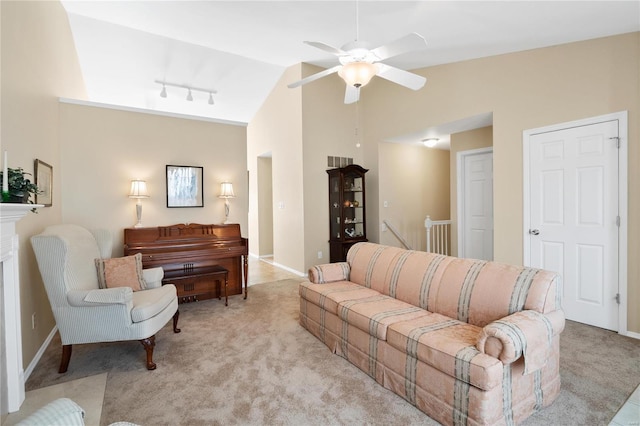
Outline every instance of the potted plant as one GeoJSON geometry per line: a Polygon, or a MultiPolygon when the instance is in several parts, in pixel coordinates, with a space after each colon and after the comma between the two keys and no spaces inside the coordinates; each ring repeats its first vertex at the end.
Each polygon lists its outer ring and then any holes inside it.
{"type": "MultiPolygon", "coordinates": [[[[32,183],[26,176],[31,174],[26,172],[21,168],[11,169],[13,168],[7,168],[8,182],[8,195],[3,194],[2,198],[2,202],[11,203],[33,204],[34,202],[30,200],[31,194],[38,194],[40,191],[35,183],[32,183]]],[[[0,184],[1,186],[5,178],[0,170],[0,184]]]]}

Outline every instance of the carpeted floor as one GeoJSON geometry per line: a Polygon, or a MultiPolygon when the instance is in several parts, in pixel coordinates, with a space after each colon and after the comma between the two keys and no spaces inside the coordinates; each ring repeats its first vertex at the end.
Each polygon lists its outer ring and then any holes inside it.
{"type": "MultiPolygon", "coordinates": [[[[68,373],[57,374],[60,352],[60,340],[56,336],[27,382],[27,391],[107,372],[108,376],[102,411],[101,425],[123,420],[145,425],[213,425],[218,424],[321,425],[343,424],[394,425],[417,424],[432,425],[437,424],[401,398],[386,390],[344,359],[330,353],[326,347],[298,324],[297,280],[284,280],[252,286],[247,301],[238,296],[230,298],[228,308],[218,299],[180,306],[180,334],[173,334],[170,324],[158,333],[154,358],[159,367],[154,371],[146,371],[144,364],[144,350],[138,341],[74,346],[68,373]]],[[[607,424],[640,382],[640,341],[569,321],[561,341],[562,393],[554,404],[526,420],[525,425],[547,425],[607,424]]]]}

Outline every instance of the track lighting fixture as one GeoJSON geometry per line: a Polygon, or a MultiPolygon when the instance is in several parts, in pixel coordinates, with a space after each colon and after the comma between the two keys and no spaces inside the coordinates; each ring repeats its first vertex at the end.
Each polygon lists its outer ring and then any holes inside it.
{"type": "Polygon", "coordinates": [[[166,86],[174,87],[183,89],[187,89],[186,101],[194,101],[192,91],[196,91],[210,94],[209,95],[208,100],[208,105],[214,105],[213,94],[217,94],[217,90],[195,87],[181,84],[177,84],[169,82],[158,80],[153,81],[158,84],[162,85],[162,89],[160,93],[160,97],[167,98],[166,86]]]}

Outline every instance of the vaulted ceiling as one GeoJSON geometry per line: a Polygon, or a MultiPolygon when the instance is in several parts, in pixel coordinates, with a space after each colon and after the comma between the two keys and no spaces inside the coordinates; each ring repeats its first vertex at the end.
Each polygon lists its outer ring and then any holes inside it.
{"type": "Polygon", "coordinates": [[[296,63],[307,62],[326,68],[338,64],[334,56],[304,44],[305,40],[322,42],[339,47],[357,38],[377,47],[414,31],[423,35],[429,44],[425,50],[399,56],[385,62],[406,70],[635,31],[640,31],[640,1],[363,1],[178,1],[63,1],[67,11],[90,101],[245,123],[250,121],[286,68],[296,63]],[[167,98],[159,97],[162,87],[155,80],[216,91],[213,105],[208,104],[209,93],[193,91],[193,102],[186,102],[187,90],[167,85],[167,98]]]}

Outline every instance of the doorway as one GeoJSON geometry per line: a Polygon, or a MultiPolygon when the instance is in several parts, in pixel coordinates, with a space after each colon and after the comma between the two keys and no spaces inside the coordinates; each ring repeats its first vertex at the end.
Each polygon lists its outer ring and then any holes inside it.
{"type": "Polygon", "coordinates": [[[626,332],[626,257],[626,166],[627,162],[626,113],[619,113],[526,131],[523,136],[524,169],[524,265],[555,271],[563,277],[563,307],[567,319],[615,331],[626,332]]]}
{"type": "Polygon", "coordinates": [[[257,158],[257,183],[258,205],[258,233],[259,241],[258,254],[261,259],[272,261],[274,252],[273,245],[273,196],[272,173],[272,157],[270,152],[262,155],[257,158]]]}
{"type": "Polygon", "coordinates": [[[482,148],[478,149],[458,152],[457,156],[458,184],[457,192],[458,196],[458,257],[488,260],[493,260],[493,153],[493,148],[482,148]]]}

